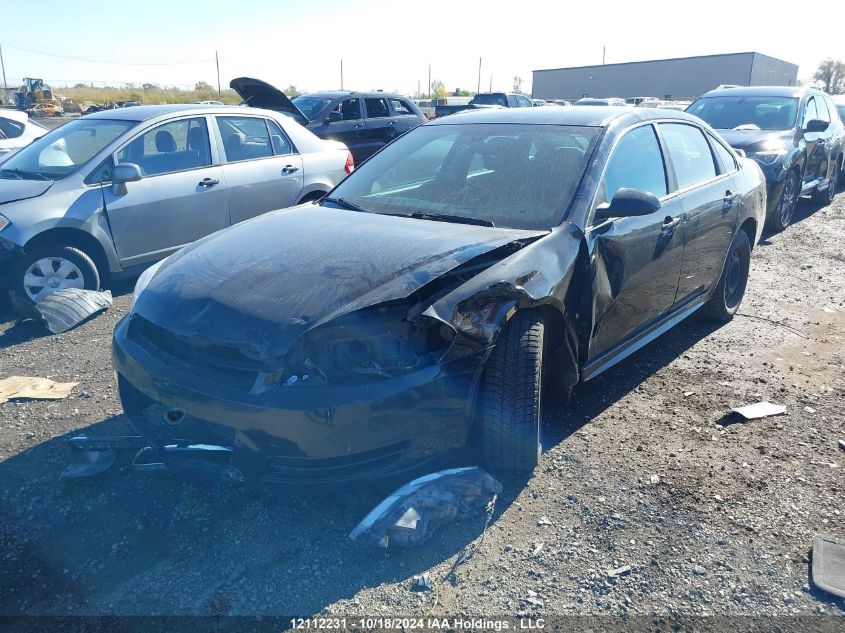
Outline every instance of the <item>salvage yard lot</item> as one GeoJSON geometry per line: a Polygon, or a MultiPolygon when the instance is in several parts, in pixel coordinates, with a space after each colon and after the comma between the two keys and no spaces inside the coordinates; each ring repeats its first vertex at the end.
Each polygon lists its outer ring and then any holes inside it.
{"type": "Polygon", "coordinates": [[[747,294],[738,317],[722,328],[696,318],[673,330],[600,377],[576,388],[573,404],[567,408],[553,392],[548,394],[543,427],[544,456],[528,482],[506,482],[493,520],[477,550],[447,582],[441,580],[464,548],[477,546],[485,521],[481,516],[445,528],[419,549],[379,551],[348,541],[348,532],[381,498],[376,490],[313,494],[270,489],[248,495],[233,486],[178,481],[162,475],[119,470],[88,480],[59,483],[57,478],[71,457],[63,441],[77,434],[117,434],[133,432],[122,414],[110,362],[110,332],[129,306],[131,284],[118,287],[111,310],[67,334],[44,337],[34,323],[15,324],[8,306],[2,307],[0,377],[24,374],[80,383],[67,400],[7,402],[0,409],[0,614],[330,614],[422,615],[430,609],[433,593],[410,591],[412,576],[429,570],[438,585],[435,614],[511,615],[590,614],[841,614],[845,604],[809,587],[808,555],[814,533],[845,535],[843,508],[845,454],[837,445],[845,436],[845,253],[845,195],[828,208],[801,203],[795,225],[755,249],[747,294]],[[761,400],[784,404],[788,415],[743,423],[727,416],[730,408],[761,400]]]}

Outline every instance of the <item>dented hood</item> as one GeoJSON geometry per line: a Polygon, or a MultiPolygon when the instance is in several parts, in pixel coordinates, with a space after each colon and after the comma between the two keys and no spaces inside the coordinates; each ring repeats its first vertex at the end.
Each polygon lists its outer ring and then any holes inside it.
{"type": "Polygon", "coordinates": [[[548,231],[527,231],[456,224],[303,205],[295,208],[263,215],[211,236],[183,249],[165,262],[136,301],[134,311],[146,319],[179,334],[239,346],[251,357],[270,358],[284,354],[296,339],[311,328],[349,312],[386,301],[402,298],[462,263],[511,242],[545,235],[548,231]]]}
{"type": "Polygon", "coordinates": [[[236,91],[246,104],[252,107],[268,109],[288,114],[301,123],[306,123],[308,119],[281,90],[261,80],[247,77],[242,77],[231,80],[229,87],[236,91]]]}

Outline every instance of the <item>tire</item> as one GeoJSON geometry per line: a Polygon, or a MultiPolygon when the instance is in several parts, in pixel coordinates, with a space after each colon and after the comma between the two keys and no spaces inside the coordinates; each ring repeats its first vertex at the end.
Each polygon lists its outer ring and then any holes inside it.
{"type": "Polygon", "coordinates": [[[710,298],[702,309],[702,317],[721,322],[730,321],[739,308],[746,289],[750,266],[751,244],[747,234],[743,230],[739,230],[735,236],[728,252],[720,279],[710,298]]]}
{"type": "Polygon", "coordinates": [[[839,168],[839,163],[837,162],[834,169],[834,173],[829,180],[828,186],[824,191],[814,190],[812,197],[813,201],[818,205],[823,207],[829,205],[833,202],[836,192],[839,168]]]}
{"type": "Polygon", "coordinates": [[[797,202],[800,194],[800,180],[797,171],[791,171],[787,176],[782,189],[778,202],[773,211],[769,214],[766,224],[769,229],[776,232],[780,232],[784,230],[788,227],[792,220],[797,202]]]}
{"type": "Polygon", "coordinates": [[[100,289],[100,276],[97,268],[91,257],[80,249],[55,242],[45,242],[25,251],[26,255],[14,266],[14,278],[12,282],[12,290],[25,302],[33,304],[59,289],[69,287],[75,287],[93,290],[100,289]],[[35,285],[30,281],[39,277],[51,277],[42,284],[40,278],[35,285]],[[49,276],[51,267],[54,274],[49,276]],[[38,291],[39,287],[48,292],[38,291]]]}
{"type": "Polygon", "coordinates": [[[483,462],[492,470],[530,473],[537,466],[541,449],[539,439],[541,412],[541,390],[543,361],[544,327],[541,315],[534,311],[520,311],[507,323],[485,367],[479,390],[479,402],[476,415],[476,428],[480,435],[483,462]]]}

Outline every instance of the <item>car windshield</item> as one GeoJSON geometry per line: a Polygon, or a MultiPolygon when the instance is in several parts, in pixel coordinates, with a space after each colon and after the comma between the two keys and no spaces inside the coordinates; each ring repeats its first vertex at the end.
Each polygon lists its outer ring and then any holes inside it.
{"type": "Polygon", "coordinates": [[[752,96],[716,96],[697,99],[686,111],[697,116],[716,129],[763,130],[771,131],[788,130],[796,125],[798,106],[798,99],[790,97],[752,96]]]}
{"type": "Polygon", "coordinates": [[[333,191],[327,202],[376,213],[428,217],[522,229],[547,229],[561,223],[575,193],[601,128],[568,126],[511,124],[456,124],[419,127],[393,142],[357,169],[333,191]]]}
{"type": "Polygon", "coordinates": [[[106,119],[101,120],[84,117],[70,122],[50,132],[19,151],[3,162],[0,168],[0,177],[43,179],[58,180],[73,173],[116,139],[135,126],[138,122],[106,119]]]}
{"type": "Polygon", "coordinates": [[[478,94],[470,100],[473,105],[499,105],[507,107],[507,97],[503,94],[478,94]]]}
{"type": "Polygon", "coordinates": [[[306,96],[299,96],[292,99],[292,102],[310,121],[317,117],[322,110],[331,103],[332,99],[306,96]]]}

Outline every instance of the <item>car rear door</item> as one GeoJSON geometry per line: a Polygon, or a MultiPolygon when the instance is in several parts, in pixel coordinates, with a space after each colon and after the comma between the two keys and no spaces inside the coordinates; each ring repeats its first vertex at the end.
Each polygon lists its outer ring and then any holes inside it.
{"type": "Polygon", "coordinates": [[[413,109],[406,99],[402,98],[390,98],[389,102],[391,109],[391,115],[395,122],[395,128],[400,135],[418,126],[421,122],[419,117],[414,113],[413,109]]]}
{"type": "Polygon", "coordinates": [[[294,205],[299,199],[303,186],[303,162],[289,139],[275,121],[260,116],[238,115],[215,115],[216,128],[221,150],[221,158],[228,191],[228,200],[230,219],[233,224],[269,211],[294,205]]]}
{"type": "Polygon", "coordinates": [[[383,97],[364,98],[365,116],[365,129],[366,143],[363,149],[365,158],[375,153],[398,136],[397,121],[391,114],[387,99],[383,97]]]}
{"type": "Polygon", "coordinates": [[[227,226],[230,220],[222,168],[216,161],[210,141],[206,116],[169,120],[143,132],[118,149],[114,156],[117,162],[138,164],[143,176],[140,181],[127,183],[125,193],[116,193],[113,187],[103,186],[104,203],[116,250],[122,265],[126,267],[159,259],[187,244],[227,226]]]}
{"type": "Polygon", "coordinates": [[[702,297],[718,280],[737,225],[742,201],[732,176],[737,171],[737,164],[730,152],[719,142],[696,125],[684,122],[665,122],[657,125],[669,158],[683,212],[684,238],[684,253],[676,300],[676,306],[702,297]]]}
{"type": "Polygon", "coordinates": [[[587,378],[599,372],[613,358],[622,355],[632,340],[668,313],[674,304],[683,257],[683,233],[681,200],[672,192],[664,161],[663,150],[653,125],[644,124],[625,131],[615,144],[603,174],[594,206],[609,202],[619,188],[633,188],[652,193],[660,199],[661,207],[649,215],[609,219],[590,225],[586,231],[593,279],[593,326],[587,364],[584,371],[587,378]]]}

